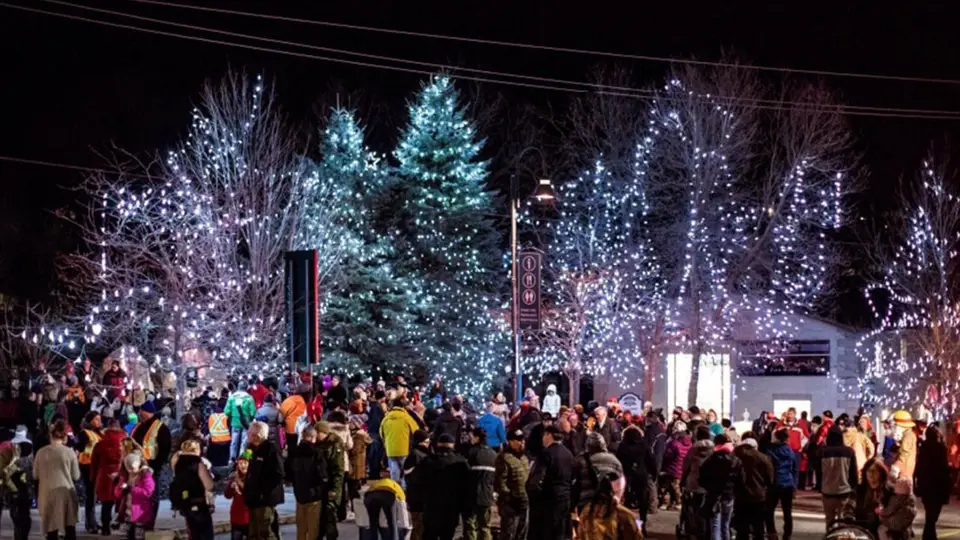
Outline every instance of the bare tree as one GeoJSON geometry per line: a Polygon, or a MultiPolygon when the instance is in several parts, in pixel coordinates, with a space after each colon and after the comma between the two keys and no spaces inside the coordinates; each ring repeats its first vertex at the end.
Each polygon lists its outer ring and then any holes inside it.
{"type": "Polygon", "coordinates": [[[955,177],[948,161],[931,158],[924,162],[922,172],[901,190],[899,202],[899,226],[884,226],[878,238],[886,241],[871,246],[870,253],[882,270],[877,280],[865,290],[877,323],[874,330],[858,343],[858,354],[865,369],[859,385],[864,401],[871,404],[892,407],[913,407],[923,405],[939,418],[956,411],[960,380],[960,290],[956,285],[960,270],[960,197],[953,188],[955,177]]]}

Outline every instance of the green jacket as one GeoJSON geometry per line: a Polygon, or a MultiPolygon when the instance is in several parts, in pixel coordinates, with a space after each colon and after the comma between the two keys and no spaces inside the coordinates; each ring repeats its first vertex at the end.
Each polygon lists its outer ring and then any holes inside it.
{"type": "Polygon", "coordinates": [[[253,397],[245,391],[237,391],[230,394],[228,399],[224,408],[224,412],[229,419],[230,429],[247,429],[254,420],[256,413],[255,403],[253,397]]]}
{"type": "Polygon", "coordinates": [[[525,455],[518,456],[505,449],[499,455],[496,461],[494,481],[494,489],[498,497],[498,503],[502,506],[507,506],[516,510],[527,509],[528,503],[526,485],[529,469],[529,464],[525,455]]]}
{"type": "Polygon", "coordinates": [[[323,457],[326,463],[329,486],[328,492],[336,494],[333,499],[339,503],[343,487],[344,476],[343,455],[345,451],[343,443],[339,437],[333,433],[329,433],[325,439],[317,442],[317,448],[323,457]]]}

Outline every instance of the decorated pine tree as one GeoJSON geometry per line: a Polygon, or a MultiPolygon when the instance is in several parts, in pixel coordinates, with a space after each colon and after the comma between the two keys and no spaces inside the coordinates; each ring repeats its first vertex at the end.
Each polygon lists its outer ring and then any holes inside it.
{"type": "Polygon", "coordinates": [[[352,111],[338,108],[331,112],[321,138],[320,150],[322,157],[316,165],[308,189],[302,244],[306,248],[335,245],[338,253],[337,264],[327,268],[329,289],[321,292],[323,309],[321,322],[322,364],[338,374],[367,374],[378,368],[403,370],[410,356],[408,336],[414,331],[411,307],[419,287],[416,280],[399,275],[393,262],[396,255],[390,232],[375,229],[375,214],[385,195],[387,172],[384,162],[364,145],[364,134],[352,111]]]}
{"type": "Polygon", "coordinates": [[[450,78],[440,74],[424,84],[409,107],[410,118],[393,155],[398,163],[396,193],[403,202],[394,219],[398,251],[403,254],[402,271],[419,275],[425,282],[425,295],[418,309],[419,320],[428,330],[426,338],[418,342],[417,353],[430,375],[443,377],[449,389],[474,396],[482,395],[490,390],[492,376],[502,371],[509,344],[503,325],[499,288],[508,281],[503,268],[503,253],[491,217],[493,198],[486,185],[487,165],[478,158],[482,143],[458,99],[458,94],[450,78]]]}

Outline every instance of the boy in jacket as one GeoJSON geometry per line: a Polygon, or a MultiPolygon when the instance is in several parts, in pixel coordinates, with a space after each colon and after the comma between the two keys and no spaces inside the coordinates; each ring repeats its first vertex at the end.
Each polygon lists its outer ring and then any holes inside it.
{"type": "Polygon", "coordinates": [[[793,530],[792,505],[795,492],[798,464],[797,456],[789,444],[790,432],[786,429],[778,429],[774,434],[774,443],[768,448],[767,453],[773,463],[774,481],[769,494],[766,521],[767,531],[771,536],[777,533],[774,516],[777,505],[781,506],[784,520],[782,540],[790,540],[793,530]]]}

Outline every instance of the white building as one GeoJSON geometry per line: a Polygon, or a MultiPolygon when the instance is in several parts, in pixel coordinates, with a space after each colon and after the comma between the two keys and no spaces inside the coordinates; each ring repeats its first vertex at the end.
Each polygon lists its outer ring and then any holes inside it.
{"type": "MultiPolygon", "coordinates": [[[[720,416],[742,422],[745,411],[754,419],[762,411],[771,411],[779,415],[790,407],[810,412],[811,417],[825,410],[854,412],[861,405],[856,390],[860,370],[855,349],[857,333],[851,329],[830,322],[808,317],[797,317],[793,338],[787,347],[757,340],[756,333],[748,324],[735,328],[725,353],[705,355],[701,358],[697,404],[702,409],[714,409],[720,416]],[[775,358],[770,358],[771,347],[777,347],[775,358]]],[[[692,358],[689,352],[676,351],[665,355],[658,366],[652,398],[643,397],[667,411],[676,406],[691,406],[688,397],[692,358]]],[[[595,380],[594,399],[604,400],[630,393],[643,396],[643,383],[639,381],[630,388],[622,388],[595,380]]]]}

